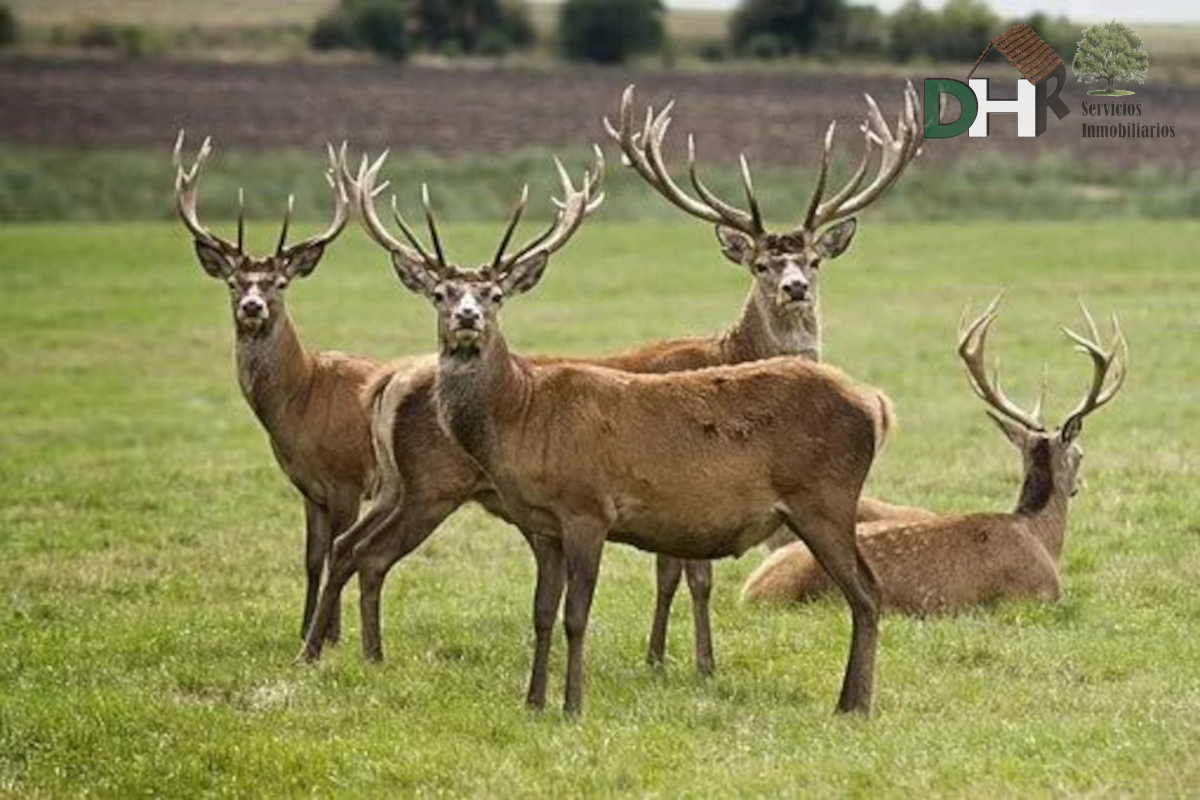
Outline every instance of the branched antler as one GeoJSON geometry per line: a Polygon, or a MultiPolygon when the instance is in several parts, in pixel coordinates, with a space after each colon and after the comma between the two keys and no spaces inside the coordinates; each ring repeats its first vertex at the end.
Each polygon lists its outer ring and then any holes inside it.
{"type": "MultiPolygon", "coordinates": [[[[603,181],[605,164],[602,151],[594,146],[595,162],[593,168],[585,172],[580,188],[576,188],[566,169],[558,159],[553,159],[562,185],[563,198],[552,198],[558,210],[554,220],[548,229],[534,237],[512,254],[506,252],[528,202],[528,186],[523,187],[493,259],[483,268],[489,278],[498,280],[531,259],[552,253],[565,245],[587,217],[602,205],[604,195],[600,188],[603,181]]],[[[394,219],[408,245],[395,238],[379,218],[374,199],[388,187],[388,182],[377,185],[379,173],[388,154],[386,150],[372,164],[364,157],[358,172],[355,188],[367,231],[377,243],[410,264],[425,269],[421,282],[442,279],[452,272],[452,266],[446,259],[431,204],[428,186],[422,185],[422,201],[433,252],[423,244],[400,212],[395,194],[391,200],[394,219]]],[[[350,174],[343,155],[342,173],[350,174]]]]}
{"type": "Polygon", "coordinates": [[[1040,418],[1041,399],[1032,412],[1026,412],[1006,397],[1000,385],[999,376],[999,363],[997,358],[991,379],[987,375],[984,359],[987,334],[998,314],[998,309],[1003,296],[999,294],[989,305],[982,315],[960,329],[957,352],[967,368],[969,382],[974,392],[997,412],[1032,431],[1044,431],[1044,424],[1040,418]]]}
{"type": "Polygon", "coordinates": [[[864,95],[868,105],[868,116],[860,128],[865,138],[863,156],[845,186],[826,201],[822,201],[832,156],[835,122],[831,123],[826,133],[816,186],[801,226],[802,230],[813,231],[827,224],[851,216],[876,200],[900,177],[907,165],[920,154],[922,130],[919,114],[919,100],[911,81],[907,81],[904,92],[904,106],[897,119],[895,135],[891,130],[871,95],[864,95]],[[865,178],[873,147],[878,147],[882,154],[877,175],[865,189],[855,194],[865,178]]]}
{"type": "Polygon", "coordinates": [[[195,239],[202,241],[229,256],[237,256],[243,254],[244,238],[244,195],[239,188],[238,236],[236,245],[217,235],[199,221],[197,209],[199,175],[212,150],[211,136],[204,139],[191,167],[185,169],[182,154],[186,131],[180,129],[173,151],[173,162],[176,169],[175,191],[178,214],[195,239]]]}
{"type": "Polygon", "coordinates": [[[689,178],[698,198],[689,194],[673,180],[665,164],[662,149],[671,121],[672,100],[657,114],[649,107],[641,132],[634,131],[632,110],[634,86],[630,84],[623,93],[618,121],[620,126],[614,126],[606,116],[603,121],[606,131],[620,146],[625,163],[635,169],[641,177],[665,198],[686,212],[711,223],[729,226],[752,236],[759,236],[765,231],[748,164],[744,155],[739,157],[748,210],[742,210],[720,199],[700,180],[696,167],[696,149],[693,135],[688,136],[688,162],[689,178]]]}
{"type": "Polygon", "coordinates": [[[1085,305],[1080,301],[1080,307],[1088,327],[1090,338],[1083,336],[1064,326],[1061,331],[1076,344],[1076,350],[1090,357],[1093,363],[1093,380],[1087,394],[1067,416],[1067,424],[1080,422],[1086,416],[1109,402],[1121,387],[1127,374],[1128,345],[1116,315],[1112,315],[1113,336],[1107,350],[1099,344],[1101,337],[1095,322],[1085,305]]]}
{"type": "Polygon", "coordinates": [[[325,177],[332,191],[334,204],[332,221],[326,230],[291,246],[285,246],[290,218],[294,203],[294,197],[290,194],[276,251],[276,255],[286,259],[298,252],[320,245],[326,245],[337,237],[344,229],[349,219],[351,201],[354,191],[351,184],[347,181],[341,166],[345,159],[347,146],[344,141],[338,153],[330,142],[326,144],[328,161],[325,177]]]}

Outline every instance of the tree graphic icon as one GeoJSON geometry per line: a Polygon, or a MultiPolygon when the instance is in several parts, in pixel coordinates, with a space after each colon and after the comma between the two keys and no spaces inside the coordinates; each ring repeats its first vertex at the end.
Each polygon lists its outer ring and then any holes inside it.
{"type": "Polygon", "coordinates": [[[1117,96],[1135,94],[1130,90],[1114,89],[1114,81],[1143,83],[1148,69],[1149,58],[1141,37],[1125,23],[1114,20],[1089,27],[1083,32],[1084,37],[1079,43],[1072,65],[1073,71],[1081,82],[1090,83],[1100,80],[1107,80],[1107,89],[1089,91],[1088,95],[1117,96]]]}

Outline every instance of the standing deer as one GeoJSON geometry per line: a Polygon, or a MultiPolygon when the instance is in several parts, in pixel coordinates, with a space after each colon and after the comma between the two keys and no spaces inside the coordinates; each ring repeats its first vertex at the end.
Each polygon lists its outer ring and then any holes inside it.
{"type": "MultiPolygon", "coordinates": [[[[244,252],[244,212],[239,212],[236,244],[223,239],[201,224],[196,209],[200,170],[212,152],[211,140],[206,137],[191,168],[185,168],[182,156],[184,135],[181,130],[174,149],[177,213],[192,236],[200,265],[209,276],[225,282],[229,290],[235,329],[237,374],[243,396],[266,431],[278,464],[304,498],[306,526],[306,562],[307,585],[301,636],[308,630],[316,604],[322,572],[334,537],[349,528],[357,518],[360,501],[372,479],[373,459],[369,423],[357,395],[377,366],[373,361],[332,352],[311,352],[304,347],[286,311],[284,296],[290,281],[311,275],[330,243],[342,232],[348,219],[350,200],[333,148],[329,148],[330,167],[326,173],[334,198],[333,220],[325,232],[288,246],[288,226],[293,200],[289,200],[275,253],[259,258],[244,252]]],[[[325,633],[331,642],[338,638],[338,613],[334,607],[325,633]]]]}
{"type": "MultiPolygon", "coordinates": [[[[745,173],[748,210],[738,210],[701,187],[693,198],[670,179],[661,152],[670,121],[667,111],[653,114],[642,132],[632,132],[632,86],[622,95],[620,130],[613,129],[628,159],[653,186],[691,213],[716,224],[720,241],[742,242],[739,257],[754,279],[740,318],[727,333],[714,337],[660,342],[587,362],[632,372],[656,373],[699,368],[789,354],[816,358],[820,345],[814,293],[821,262],[843,253],[854,233],[855,219],[848,217],[879,197],[915,156],[920,139],[914,92],[910,84],[894,135],[871,98],[864,128],[866,152],[849,185],[823,203],[825,170],[803,226],[779,235],[765,231],[747,169],[745,173]],[[878,176],[861,192],[855,193],[862,185],[875,146],[882,152],[878,176]]],[[[494,515],[508,519],[502,504],[476,464],[437,426],[433,397],[436,365],[406,374],[389,386],[389,370],[382,370],[365,394],[374,411],[381,470],[386,462],[396,477],[380,479],[383,494],[357,526],[337,541],[330,574],[322,595],[321,607],[335,607],[342,587],[357,569],[360,578],[363,649],[367,659],[382,658],[378,600],[385,575],[395,563],[421,544],[447,515],[470,499],[478,500],[494,515]]],[[[708,602],[712,569],[706,561],[688,564],[689,586],[693,589],[697,666],[702,675],[712,672],[713,664],[708,602]]],[[[413,248],[396,240],[381,222],[371,198],[385,187],[374,187],[384,157],[359,174],[367,189],[360,196],[364,224],[371,236],[397,259],[405,259],[413,248]]],[[[671,595],[660,589],[650,660],[661,661],[671,595]]],[[[893,517],[911,510],[864,498],[858,509],[861,518],[893,517]]],[[[310,632],[302,657],[312,660],[320,654],[320,623],[310,632]]],[[[549,643],[552,621],[535,625],[539,642],[549,643]]],[[[510,238],[528,197],[523,195],[504,239],[510,238]]],[[[832,149],[832,128],[826,137],[823,163],[827,169],[832,149]]],[[[699,187],[693,150],[689,165],[693,183],[699,187]]],[[[673,591],[680,575],[660,581],[673,591]]],[[[530,704],[540,705],[535,687],[531,681],[530,704]]],[[[659,562],[677,570],[683,562],[672,559],[659,562]]],[[[598,189],[599,161],[591,191],[598,189]]],[[[564,175],[565,192],[572,189],[564,175]]]]}
{"type": "MultiPolygon", "coordinates": [[[[573,717],[582,709],[583,643],[604,544],[608,539],[685,558],[708,559],[740,554],[786,524],[808,543],[844,591],[852,614],[851,646],[837,710],[866,713],[871,703],[877,634],[878,592],[873,574],[858,552],[853,528],[859,492],[890,422],[890,404],[879,392],[857,384],[834,369],[789,356],[736,366],[652,375],[624,372],[588,364],[528,361],[509,352],[497,316],[503,301],[532,289],[543,275],[551,254],[566,244],[594,205],[591,175],[576,192],[564,172],[560,213],[549,231],[512,255],[506,252],[522,201],[492,261],[472,272],[446,261],[424,192],[433,256],[397,214],[397,221],[412,247],[391,245],[393,265],[404,287],[428,299],[437,313],[440,346],[434,400],[439,421],[454,440],[482,468],[510,516],[536,544],[539,564],[535,606],[539,626],[552,626],[565,580],[568,659],[564,712],[573,717]]],[[[549,641],[535,652],[535,687],[543,694],[549,641]]],[[[375,192],[369,170],[358,185],[365,213],[375,192]]]]}
{"type": "MultiPolygon", "coordinates": [[[[1114,315],[1112,341],[1106,350],[1100,344],[1100,335],[1092,318],[1084,308],[1090,339],[1063,327],[1064,332],[1093,363],[1094,375],[1090,390],[1057,430],[1047,431],[1040,417],[1041,399],[1030,413],[1020,409],[1003,394],[997,378],[989,380],[982,360],[987,334],[997,315],[999,298],[960,335],[958,352],[966,365],[972,390],[990,406],[989,416],[1023,455],[1025,474],[1016,508],[1012,513],[952,515],[914,524],[882,522],[859,525],[861,551],[879,576],[885,608],[912,615],[952,611],[1001,599],[1029,599],[1051,603],[1059,598],[1059,570],[1069,500],[1075,493],[1082,452],[1077,441],[1085,417],[1111,400],[1125,380],[1128,347],[1114,315]]],[[[742,591],[745,601],[770,603],[806,600],[834,589],[828,575],[801,543],[776,550],[748,579],[742,591]]]]}
{"type": "MultiPolygon", "coordinates": [[[[861,128],[865,138],[862,157],[845,186],[824,200],[837,121],[831,122],[826,132],[816,186],[800,226],[782,233],[767,232],[757,203],[747,160],[742,155],[740,163],[748,210],[737,209],[714,194],[697,175],[695,137],[688,136],[688,172],[695,196],[689,194],[671,178],[661,150],[671,122],[672,102],[656,114],[648,107],[642,131],[633,129],[632,85],[625,90],[616,127],[605,118],[607,134],[620,146],[624,161],[663,197],[687,213],[712,224],[725,258],[748,270],[755,280],[742,317],[728,335],[714,342],[719,356],[709,363],[733,364],[781,355],[798,355],[818,362],[822,353],[817,284],[821,264],[847,250],[856,230],[856,214],[886,191],[920,152],[919,103],[910,81],[904,92],[904,104],[894,137],[871,95],[865,95],[869,113],[861,128]],[[866,188],[859,192],[873,157],[874,145],[882,151],[878,173],[866,188]]],[[[706,560],[683,560],[661,553],[656,560],[656,602],[646,660],[653,665],[663,663],[671,605],[682,576],[686,574],[692,600],[697,668],[702,675],[711,674],[714,664],[708,608],[712,585],[712,564],[706,560]]],[[[862,498],[857,514],[859,521],[886,519],[919,519],[929,514],[923,510],[862,498]]],[[[783,531],[766,542],[773,549],[793,539],[783,531]]]]}

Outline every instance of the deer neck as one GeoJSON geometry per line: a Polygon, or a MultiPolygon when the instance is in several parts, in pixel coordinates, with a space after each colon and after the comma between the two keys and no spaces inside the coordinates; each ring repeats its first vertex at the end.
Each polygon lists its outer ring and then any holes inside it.
{"type": "Polygon", "coordinates": [[[303,347],[295,329],[285,312],[281,309],[278,318],[263,331],[238,331],[236,349],[238,378],[244,397],[264,426],[273,433],[286,424],[291,410],[306,400],[311,386],[315,368],[313,358],[303,347]]]}
{"type": "Polygon", "coordinates": [[[1054,475],[1049,444],[1041,441],[1034,449],[1029,459],[1015,514],[1025,519],[1031,533],[1040,541],[1057,564],[1062,551],[1069,499],[1067,486],[1054,475]]]}
{"type": "Polygon", "coordinates": [[[496,442],[497,426],[520,415],[522,409],[527,405],[529,393],[524,369],[521,362],[512,357],[502,336],[497,332],[489,336],[479,351],[470,353],[452,352],[444,348],[440,357],[436,391],[439,421],[465,451],[485,467],[489,462],[489,449],[496,442]]]}
{"type": "Polygon", "coordinates": [[[722,347],[726,354],[728,363],[736,363],[759,360],[784,355],[795,355],[820,362],[821,350],[818,298],[814,296],[813,301],[799,308],[790,310],[782,309],[771,299],[765,298],[756,287],[752,287],[740,318],[722,339],[722,347]]]}

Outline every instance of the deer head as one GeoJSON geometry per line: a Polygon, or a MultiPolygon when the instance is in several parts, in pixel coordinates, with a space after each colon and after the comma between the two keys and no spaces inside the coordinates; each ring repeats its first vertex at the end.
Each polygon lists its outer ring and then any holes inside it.
{"type": "Polygon", "coordinates": [[[232,309],[239,332],[250,334],[268,331],[272,322],[282,316],[283,293],[292,279],[309,276],[319,262],[327,245],[341,233],[348,220],[350,197],[334,148],[327,144],[329,163],[326,173],[334,198],[333,220],[325,232],[291,245],[287,245],[288,227],[295,198],[289,196],[278,242],[274,253],[263,258],[246,254],[244,246],[244,212],[243,193],[239,189],[239,211],[236,243],[232,243],[212,232],[200,222],[196,211],[199,173],[212,151],[211,139],[206,137],[191,167],[185,168],[182,156],[184,132],[180,131],[174,150],[176,204],[179,216],[194,238],[195,250],[201,266],[209,276],[225,281],[230,290],[232,309]]]}
{"type": "Polygon", "coordinates": [[[998,314],[1002,295],[996,297],[980,317],[960,329],[958,352],[966,367],[971,388],[989,407],[988,414],[1010,441],[1023,453],[1027,475],[1040,453],[1048,458],[1052,485],[1063,487],[1069,496],[1077,492],[1077,474],[1083,456],[1077,440],[1085,417],[1111,401],[1123,384],[1127,372],[1128,345],[1115,314],[1112,318],[1112,336],[1107,349],[1100,344],[1101,336],[1093,318],[1084,305],[1079,303],[1090,335],[1084,336],[1063,326],[1062,331],[1075,345],[1075,349],[1092,359],[1093,379],[1087,393],[1056,429],[1048,430],[1040,417],[1045,391],[1044,379],[1041,394],[1031,411],[1021,409],[1005,395],[1000,385],[998,360],[989,379],[983,362],[987,335],[998,314]]]}
{"type": "Polygon", "coordinates": [[[920,153],[921,131],[916,93],[910,81],[904,91],[904,104],[894,136],[874,100],[867,94],[868,114],[860,129],[864,135],[864,155],[845,186],[823,201],[831,158],[836,122],[827,129],[817,184],[800,225],[780,232],[766,231],[745,155],[739,157],[746,200],[745,210],[725,201],[710,190],[697,174],[695,137],[688,136],[688,170],[694,195],[688,193],[670,176],[661,150],[670,125],[673,101],[656,113],[649,107],[641,131],[633,129],[633,85],[624,91],[617,126],[604,118],[605,129],[621,148],[624,162],[669,201],[690,214],[715,225],[717,238],[727,259],[748,269],[764,299],[787,311],[814,302],[821,263],[846,251],[857,229],[854,214],[874,201],[898,179],[907,165],[920,153]],[[867,187],[859,191],[877,146],[882,154],[877,175],[867,187]]]}
{"type": "MultiPolygon", "coordinates": [[[[549,227],[512,253],[508,249],[528,202],[528,185],[523,188],[492,260],[472,270],[447,261],[426,184],[422,186],[422,202],[432,248],[423,244],[400,212],[395,195],[391,196],[394,219],[407,244],[395,238],[379,218],[374,199],[388,187],[387,182],[376,185],[386,152],[370,165],[364,158],[355,183],[364,224],[372,238],[389,252],[395,273],[406,288],[427,298],[438,312],[439,338],[444,353],[465,356],[480,352],[497,329],[496,316],[505,299],[531,290],[542,277],[550,256],[567,243],[589,215],[602,204],[603,155],[597,146],[594,167],[584,175],[581,187],[577,189],[563,164],[554,158],[564,196],[553,200],[559,211],[549,227]]],[[[349,173],[343,158],[343,172],[349,173]]]]}

